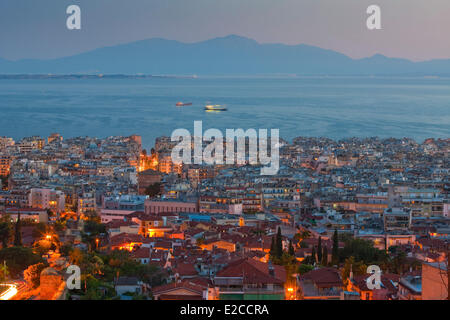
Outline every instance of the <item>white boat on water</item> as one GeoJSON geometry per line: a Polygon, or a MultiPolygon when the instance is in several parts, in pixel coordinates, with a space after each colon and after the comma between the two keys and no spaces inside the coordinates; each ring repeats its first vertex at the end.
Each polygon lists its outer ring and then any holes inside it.
{"type": "Polygon", "coordinates": [[[225,111],[227,110],[226,106],[219,105],[215,105],[209,104],[211,105],[206,105],[205,108],[206,111],[225,111]]]}

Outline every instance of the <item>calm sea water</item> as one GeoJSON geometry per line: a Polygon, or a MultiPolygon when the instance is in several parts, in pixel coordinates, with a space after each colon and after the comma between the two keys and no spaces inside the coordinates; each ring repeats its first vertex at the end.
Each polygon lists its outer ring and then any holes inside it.
{"type": "Polygon", "coordinates": [[[298,136],[325,136],[333,138],[354,137],[411,137],[420,142],[429,137],[450,138],[450,79],[398,78],[209,78],[200,77],[196,79],[184,79],[164,78],[144,79],[54,80],[0,80],[0,136],[11,136],[17,139],[25,136],[36,135],[46,136],[53,132],[59,132],[65,137],[83,136],[87,135],[100,137],[137,134],[142,135],[144,147],[152,146],[157,135],[170,135],[175,128],[185,128],[193,132],[193,120],[202,120],[204,130],[212,127],[224,130],[228,128],[279,128],[281,137],[288,139],[298,136]],[[217,113],[206,113],[203,108],[207,102],[227,105],[229,111],[217,113]],[[193,102],[193,106],[175,107],[176,101],[193,102]]]}

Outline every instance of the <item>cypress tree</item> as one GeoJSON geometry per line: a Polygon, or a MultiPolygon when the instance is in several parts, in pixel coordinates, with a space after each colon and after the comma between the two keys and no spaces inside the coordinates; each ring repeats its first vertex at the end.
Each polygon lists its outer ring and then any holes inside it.
{"type": "Polygon", "coordinates": [[[283,253],[283,247],[282,240],[281,229],[282,228],[278,227],[276,238],[276,254],[278,258],[282,258],[281,257],[283,253]]]}
{"type": "Polygon", "coordinates": [[[333,244],[332,249],[332,262],[333,264],[337,264],[339,261],[339,253],[338,240],[338,236],[337,229],[335,229],[332,239],[333,244]]]}
{"type": "Polygon", "coordinates": [[[328,262],[328,251],[327,246],[324,246],[323,251],[322,258],[322,262],[320,263],[324,266],[327,266],[328,262]]]}
{"type": "Polygon", "coordinates": [[[316,253],[315,246],[313,246],[311,256],[312,264],[315,264],[316,260],[316,253]]]}
{"type": "Polygon", "coordinates": [[[21,226],[20,213],[19,211],[17,221],[15,227],[15,233],[14,242],[14,246],[22,246],[21,231],[21,226]]]}
{"type": "Polygon", "coordinates": [[[272,237],[271,240],[270,255],[270,256],[274,256],[276,253],[276,249],[274,237],[272,237]]]}
{"type": "Polygon", "coordinates": [[[292,246],[292,241],[290,241],[289,244],[289,255],[293,256],[295,255],[295,251],[293,245],[292,246]]]}
{"type": "Polygon", "coordinates": [[[317,254],[318,262],[321,263],[322,259],[322,245],[321,236],[319,236],[318,243],[317,254]]]}

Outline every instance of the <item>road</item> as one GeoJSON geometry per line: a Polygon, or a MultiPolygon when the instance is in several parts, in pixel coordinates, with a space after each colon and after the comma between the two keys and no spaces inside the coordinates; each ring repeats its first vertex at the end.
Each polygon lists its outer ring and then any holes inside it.
{"type": "Polygon", "coordinates": [[[0,294],[0,300],[13,300],[17,294],[21,292],[22,291],[27,289],[24,281],[20,280],[14,280],[16,281],[11,281],[7,283],[0,284],[0,286],[6,286],[10,287],[7,290],[0,294]]]}
{"type": "Polygon", "coordinates": [[[13,298],[17,293],[18,292],[17,287],[18,286],[14,283],[8,283],[6,284],[0,284],[2,286],[8,286],[9,288],[1,294],[0,295],[0,300],[9,300],[13,298]]]}

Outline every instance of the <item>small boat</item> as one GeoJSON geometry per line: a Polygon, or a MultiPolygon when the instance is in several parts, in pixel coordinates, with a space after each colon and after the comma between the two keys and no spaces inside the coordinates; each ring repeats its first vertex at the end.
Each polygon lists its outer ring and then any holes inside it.
{"type": "Polygon", "coordinates": [[[220,105],[206,105],[205,108],[206,111],[225,111],[228,109],[224,106],[220,105]]]}
{"type": "Polygon", "coordinates": [[[191,102],[185,103],[181,102],[177,102],[176,105],[177,106],[189,106],[193,104],[191,102]]]}

